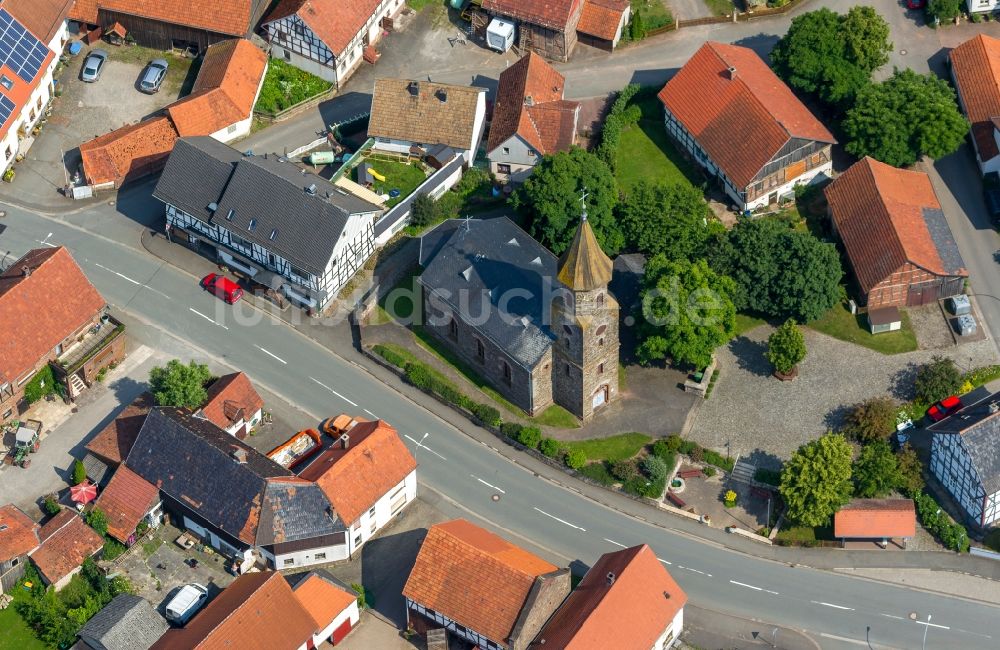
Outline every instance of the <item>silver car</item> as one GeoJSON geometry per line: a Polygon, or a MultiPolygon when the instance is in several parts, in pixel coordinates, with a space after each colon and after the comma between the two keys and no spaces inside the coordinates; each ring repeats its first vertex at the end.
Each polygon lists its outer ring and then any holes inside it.
{"type": "Polygon", "coordinates": [[[157,59],[150,62],[144,71],[140,81],[139,88],[142,92],[150,94],[158,92],[168,69],[168,62],[163,59],[157,59]]]}
{"type": "Polygon", "coordinates": [[[81,74],[81,80],[85,82],[95,82],[99,79],[104,66],[108,58],[108,53],[100,49],[96,49],[89,53],[84,62],[81,74]]]}
{"type": "Polygon", "coordinates": [[[166,606],[166,619],[182,627],[208,600],[208,591],[203,585],[192,583],[183,586],[166,606]]]}

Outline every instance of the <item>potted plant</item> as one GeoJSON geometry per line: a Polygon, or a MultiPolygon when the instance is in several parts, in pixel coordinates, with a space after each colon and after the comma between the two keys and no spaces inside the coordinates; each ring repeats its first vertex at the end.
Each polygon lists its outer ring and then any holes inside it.
{"type": "Polygon", "coordinates": [[[783,381],[788,381],[797,377],[798,372],[797,365],[806,357],[806,348],[803,334],[793,319],[789,319],[772,333],[768,340],[768,346],[767,357],[774,367],[774,376],[783,381]]]}
{"type": "Polygon", "coordinates": [[[724,504],[726,508],[730,508],[735,507],[738,497],[737,493],[733,490],[728,490],[724,496],[724,504]]]}
{"type": "Polygon", "coordinates": [[[16,174],[13,168],[9,168],[3,173],[2,180],[9,183],[14,180],[16,174]]]}

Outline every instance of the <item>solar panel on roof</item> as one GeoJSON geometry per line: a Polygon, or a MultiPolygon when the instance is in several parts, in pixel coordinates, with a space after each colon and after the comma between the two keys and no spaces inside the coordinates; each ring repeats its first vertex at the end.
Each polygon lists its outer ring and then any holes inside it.
{"type": "Polygon", "coordinates": [[[5,124],[16,107],[10,99],[5,96],[0,95],[0,125],[5,124]]]}
{"type": "Polygon", "coordinates": [[[37,75],[48,53],[48,48],[17,22],[9,12],[4,9],[0,9],[0,65],[7,65],[25,82],[30,83],[37,75]]]}

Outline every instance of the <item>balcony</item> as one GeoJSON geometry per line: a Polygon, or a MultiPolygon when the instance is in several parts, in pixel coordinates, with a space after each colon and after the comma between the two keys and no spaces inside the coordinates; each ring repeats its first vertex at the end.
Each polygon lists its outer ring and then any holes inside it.
{"type": "Polygon", "coordinates": [[[57,359],[58,365],[67,375],[75,373],[87,362],[103,350],[115,339],[123,334],[125,326],[110,315],[106,314],[101,317],[100,325],[87,331],[81,339],[66,349],[57,359]]]}

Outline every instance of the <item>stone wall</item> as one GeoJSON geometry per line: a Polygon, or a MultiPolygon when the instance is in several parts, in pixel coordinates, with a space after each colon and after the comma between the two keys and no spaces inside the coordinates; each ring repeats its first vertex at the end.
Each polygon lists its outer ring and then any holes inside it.
{"type": "Polygon", "coordinates": [[[558,298],[554,303],[553,330],[560,339],[555,345],[554,363],[552,376],[554,401],[585,420],[594,414],[593,397],[599,390],[607,390],[606,404],[612,402],[618,393],[619,326],[618,322],[619,308],[616,299],[604,288],[589,292],[576,292],[571,307],[558,298]]]}
{"type": "Polygon", "coordinates": [[[519,617],[511,633],[510,642],[510,650],[526,650],[534,638],[552,615],[570,593],[571,581],[570,571],[566,568],[537,577],[519,617]]]}

